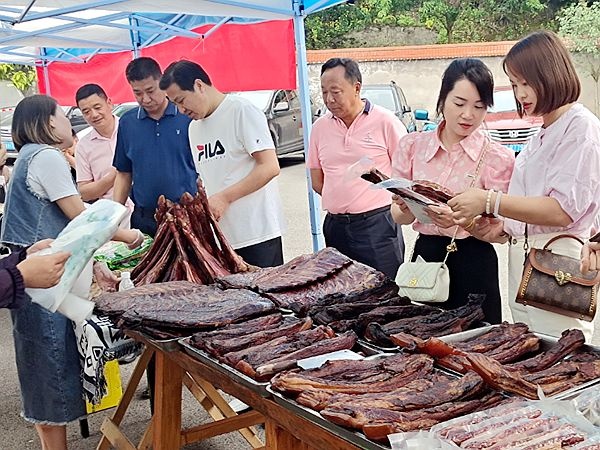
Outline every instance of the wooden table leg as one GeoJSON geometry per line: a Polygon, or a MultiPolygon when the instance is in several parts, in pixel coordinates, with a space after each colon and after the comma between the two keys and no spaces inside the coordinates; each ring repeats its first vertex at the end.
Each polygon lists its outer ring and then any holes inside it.
{"type": "Polygon", "coordinates": [[[162,352],[156,352],[156,373],[154,407],[153,434],[153,450],[173,450],[181,448],[181,416],[182,394],[182,385],[183,369],[169,358],[162,352]]]}
{"type": "Polygon", "coordinates": [[[270,419],[268,419],[265,424],[265,437],[266,443],[264,449],[267,450],[317,450],[307,444],[302,442],[296,438],[285,429],[277,425],[277,423],[270,419]]]}
{"type": "MultiPolygon", "coordinates": [[[[141,378],[151,358],[155,351],[149,347],[146,348],[138,361],[130,378],[125,391],[115,411],[110,419],[111,424],[118,428],[121,423],[139,384],[141,378]]],[[[109,450],[111,443],[104,434],[96,449],[98,450],[109,450]]]]}

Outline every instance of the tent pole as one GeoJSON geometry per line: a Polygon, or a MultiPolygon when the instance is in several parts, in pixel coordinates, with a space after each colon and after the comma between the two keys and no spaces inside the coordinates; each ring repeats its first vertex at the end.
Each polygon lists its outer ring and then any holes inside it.
{"type": "Polygon", "coordinates": [[[51,90],[49,77],[48,66],[48,62],[46,59],[46,52],[45,48],[41,48],[41,52],[43,68],[44,77],[44,81],[46,93],[47,96],[51,96],[51,90]]]}
{"type": "MultiPolygon", "coordinates": [[[[293,19],[295,38],[298,78],[299,96],[301,104],[305,161],[308,161],[309,147],[309,138],[312,127],[312,113],[310,101],[310,91],[309,86],[305,39],[304,16],[301,15],[301,11],[296,10],[293,19]]],[[[310,173],[310,171],[307,167],[306,172],[311,229],[313,246],[313,251],[318,251],[324,247],[324,240],[321,228],[321,205],[319,196],[313,191],[310,173]]]]}

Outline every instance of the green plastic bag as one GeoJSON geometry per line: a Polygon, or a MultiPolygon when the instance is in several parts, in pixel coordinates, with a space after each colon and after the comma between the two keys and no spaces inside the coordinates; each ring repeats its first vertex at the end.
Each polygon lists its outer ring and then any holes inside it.
{"type": "Polygon", "coordinates": [[[105,262],[110,270],[121,270],[134,268],[151,246],[153,242],[153,238],[148,235],[144,235],[144,240],[142,245],[134,250],[128,249],[127,245],[121,242],[114,241],[110,241],[98,249],[94,255],[94,261],[105,262]]]}

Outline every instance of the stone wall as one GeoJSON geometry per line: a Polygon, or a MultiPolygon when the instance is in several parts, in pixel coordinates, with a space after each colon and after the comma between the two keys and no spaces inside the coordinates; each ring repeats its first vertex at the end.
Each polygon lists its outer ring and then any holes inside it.
{"type": "MultiPolygon", "coordinates": [[[[441,82],[441,75],[452,59],[425,59],[409,61],[366,61],[360,62],[361,71],[363,76],[363,84],[378,83],[384,83],[394,80],[403,90],[412,109],[428,109],[431,118],[435,116],[435,105],[441,82]]],[[[587,73],[585,60],[576,54],[574,58],[579,77],[582,83],[582,94],[579,100],[597,115],[600,113],[595,108],[595,82],[587,73]]],[[[509,86],[509,81],[502,69],[502,57],[480,57],[493,72],[496,86],[509,86]]],[[[321,64],[309,64],[309,72],[311,96],[318,105],[322,105],[319,77],[321,64]]]]}

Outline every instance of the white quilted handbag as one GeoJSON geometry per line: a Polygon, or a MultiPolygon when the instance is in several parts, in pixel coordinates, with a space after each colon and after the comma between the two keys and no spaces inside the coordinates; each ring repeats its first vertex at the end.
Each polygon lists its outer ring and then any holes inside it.
{"type": "Polygon", "coordinates": [[[399,288],[398,295],[408,297],[411,301],[424,302],[443,302],[448,301],[450,281],[449,270],[445,262],[426,262],[421,256],[417,256],[416,261],[403,263],[398,270],[395,281],[399,288]]]}

